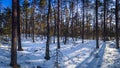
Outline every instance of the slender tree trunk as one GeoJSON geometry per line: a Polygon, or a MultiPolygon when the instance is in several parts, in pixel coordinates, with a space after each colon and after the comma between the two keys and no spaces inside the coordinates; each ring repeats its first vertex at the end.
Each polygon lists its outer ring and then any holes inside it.
{"type": "Polygon", "coordinates": [[[104,26],[103,37],[104,37],[103,40],[105,43],[106,39],[106,23],[105,25],[106,21],[106,0],[104,0],[104,26]]]}
{"type": "MultiPolygon", "coordinates": [[[[76,24],[79,24],[78,23],[78,0],[77,1],[77,13],[76,20],[76,24]]],[[[79,32],[77,31],[76,29],[75,34],[79,32]]],[[[77,35],[76,37],[76,42],[77,40],[77,35]]],[[[76,26],[77,26],[78,25],[76,25],[76,26]]]]}
{"type": "Polygon", "coordinates": [[[55,43],[56,31],[56,13],[54,8],[54,25],[55,23],[54,28],[54,38],[53,43],[55,43]]]}
{"type": "Polygon", "coordinates": [[[34,18],[35,12],[34,13],[35,9],[36,0],[34,0],[33,8],[32,13],[33,11],[32,15],[33,13],[33,22],[32,27],[33,25],[32,31],[33,35],[32,33],[32,38],[33,42],[35,42],[34,37],[34,20],[35,16],[34,18]]]}
{"type": "Polygon", "coordinates": [[[28,33],[29,31],[28,35],[29,33],[28,37],[30,37],[31,31],[30,30],[31,22],[31,20],[29,25],[28,23],[28,33]]]}
{"type": "Polygon", "coordinates": [[[119,46],[119,38],[118,31],[119,33],[118,26],[118,19],[119,21],[118,16],[119,18],[118,11],[118,0],[116,0],[116,6],[115,13],[116,25],[116,47],[118,50],[119,46]]]}
{"type": "Polygon", "coordinates": [[[83,0],[83,15],[82,26],[82,43],[84,43],[84,2],[86,1],[83,0]]]}
{"type": "Polygon", "coordinates": [[[49,48],[50,36],[50,27],[49,29],[50,17],[49,19],[50,15],[49,17],[50,13],[51,3],[50,4],[51,0],[49,0],[49,5],[47,18],[47,37],[46,46],[45,59],[48,60],[50,59],[49,52],[49,48]]]}
{"type": "Polygon", "coordinates": [[[74,42],[74,29],[73,18],[73,1],[72,4],[72,18],[71,29],[71,35],[74,42]]]}
{"type": "Polygon", "coordinates": [[[60,0],[58,0],[58,16],[57,29],[57,48],[60,49],[60,45],[59,36],[59,28],[60,16],[60,11],[59,13],[60,9],[60,0]]]}
{"type": "Polygon", "coordinates": [[[15,0],[12,0],[12,39],[11,52],[11,60],[10,64],[13,68],[17,68],[18,67],[17,62],[17,16],[18,18],[17,10],[18,6],[17,8],[17,2],[19,1],[15,0]]]}
{"type": "Polygon", "coordinates": [[[25,35],[25,36],[27,40],[28,28],[28,16],[27,11],[28,11],[26,7],[26,22],[25,26],[26,24],[25,35]]]}
{"type": "Polygon", "coordinates": [[[18,11],[17,12],[18,16],[17,21],[17,27],[18,39],[18,51],[23,51],[21,44],[21,37],[20,24],[20,9],[19,0],[17,0],[18,2],[17,1],[18,8],[17,9],[18,11]]]}
{"type": "Polygon", "coordinates": [[[96,0],[96,48],[99,48],[99,36],[98,31],[99,33],[98,26],[98,0],[96,0]]]}

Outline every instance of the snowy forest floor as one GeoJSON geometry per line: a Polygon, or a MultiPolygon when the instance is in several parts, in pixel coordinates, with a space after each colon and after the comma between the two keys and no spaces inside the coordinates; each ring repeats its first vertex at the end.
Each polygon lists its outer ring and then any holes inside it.
{"type": "MultiPolygon", "coordinates": [[[[98,49],[96,49],[96,41],[94,40],[85,40],[85,41],[82,45],[81,39],[77,39],[79,40],[73,42],[72,39],[69,39],[66,45],[63,44],[61,39],[61,49],[56,51],[57,43],[53,44],[52,42],[50,45],[50,55],[51,59],[49,60],[45,60],[44,58],[45,54],[46,40],[42,40],[39,38],[38,37],[34,43],[33,44],[32,39],[22,39],[22,44],[24,51],[18,51],[17,53],[18,63],[21,67],[22,68],[55,68],[57,66],[56,63],[57,59],[56,58],[56,53],[58,53],[58,63],[59,68],[120,68],[120,49],[116,49],[115,46],[115,41],[108,41],[105,43],[101,41],[99,41],[99,44],[100,48],[98,49]]],[[[10,55],[11,55],[10,51],[11,47],[10,46],[10,42],[8,43],[3,43],[1,40],[0,42],[0,68],[12,68],[9,66],[10,62],[10,55]]]]}

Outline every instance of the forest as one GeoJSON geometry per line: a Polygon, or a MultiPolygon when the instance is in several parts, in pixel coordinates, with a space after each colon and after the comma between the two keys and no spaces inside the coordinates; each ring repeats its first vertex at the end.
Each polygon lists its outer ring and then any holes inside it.
{"type": "Polygon", "coordinates": [[[120,0],[0,0],[0,68],[120,68],[120,14],[120,0]]]}

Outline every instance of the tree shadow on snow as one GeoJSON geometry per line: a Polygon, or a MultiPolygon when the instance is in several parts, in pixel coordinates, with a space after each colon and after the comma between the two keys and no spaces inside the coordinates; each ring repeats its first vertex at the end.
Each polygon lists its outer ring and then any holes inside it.
{"type": "Polygon", "coordinates": [[[105,51],[106,43],[103,43],[99,49],[92,50],[94,51],[92,52],[91,53],[88,58],[87,58],[82,62],[75,67],[78,68],[99,68],[101,65],[103,60],[103,56],[105,51]]]}

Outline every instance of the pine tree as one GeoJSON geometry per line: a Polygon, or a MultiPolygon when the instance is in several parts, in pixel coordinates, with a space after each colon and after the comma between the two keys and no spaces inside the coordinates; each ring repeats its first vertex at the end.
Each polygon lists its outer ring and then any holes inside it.
{"type": "Polygon", "coordinates": [[[49,48],[50,36],[50,29],[49,25],[50,21],[50,14],[51,2],[50,4],[51,0],[49,0],[48,12],[47,19],[47,35],[46,48],[45,55],[45,59],[48,60],[50,59],[49,52],[49,48]]]}
{"type": "Polygon", "coordinates": [[[11,52],[11,60],[10,65],[14,68],[18,68],[19,66],[17,64],[17,22],[18,14],[17,13],[18,9],[16,8],[18,8],[17,3],[19,1],[15,0],[12,0],[12,39],[11,52]]]}
{"type": "Polygon", "coordinates": [[[32,27],[33,25],[32,32],[33,33],[32,36],[33,42],[35,42],[34,35],[34,30],[35,28],[34,23],[35,19],[34,21],[35,17],[34,18],[35,14],[35,8],[36,0],[34,0],[32,12],[33,17],[32,18],[33,22],[32,20],[32,27]]]}
{"type": "Polygon", "coordinates": [[[118,31],[119,33],[118,26],[118,21],[119,23],[118,19],[119,21],[118,16],[119,18],[118,11],[118,0],[116,0],[116,6],[115,13],[116,25],[116,47],[118,50],[119,46],[119,38],[118,31]]]}
{"type": "Polygon", "coordinates": [[[96,0],[96,48],[99,48],[99,36],[98,31],[99,33],[98,28],[98,0],[96,0]]]}
{"type": "Polygon", "coordinates": [[[82,43],[84,43],[84,9],[85,3],[84,2],[86,1],[82,0],[83,4],[82,11],[83,11],[83,15],[82,19],[83,17],[82,22],[82,43]]]}
{"type": "Polygon", "coordinates": [[[106,23],[105,25],[106,21],[106,0],[104,0],[104,27],[103,36],[104,38],[103,40],[105,43],[106,39],[106,23]]]}
{"type": "Polygon", "coordinates": [[[58,17],[57,24],[57,48],[60,49],[60,45],[59,36],[59,28],[60,16],[60,0],[58,0],[58,15],[57,19],[58,17]]]}
{"type": "Polygon", "coordinates": [[[17,29],[18,41],[18,51],[23,51],[21,44],[21,37],[20,24],[20,7],[19,0],[16,1],[18,1],[17,4],[18,5],[17,12],[18,16],[17,17],[17,29]]]}

